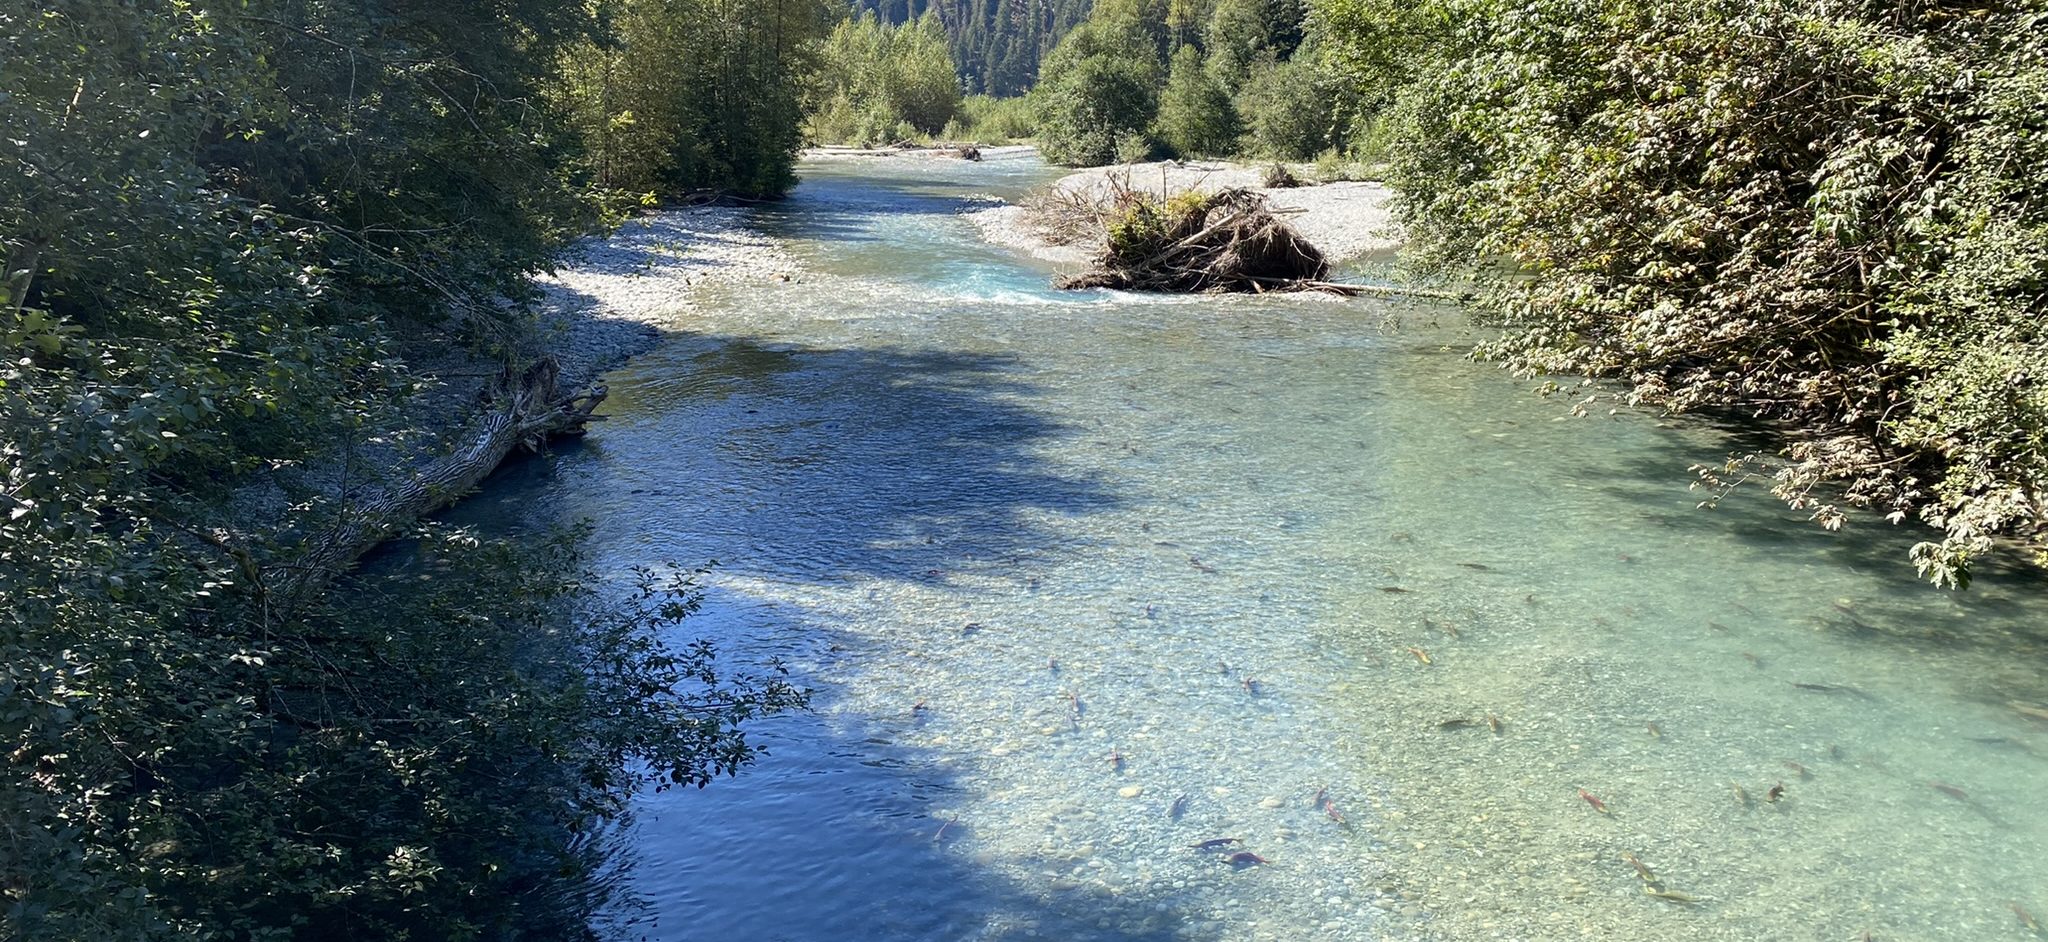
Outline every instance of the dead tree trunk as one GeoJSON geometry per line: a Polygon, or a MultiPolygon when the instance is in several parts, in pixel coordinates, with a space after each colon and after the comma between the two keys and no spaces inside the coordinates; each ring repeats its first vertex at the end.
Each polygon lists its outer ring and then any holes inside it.
{"type": "Polygon", "coordinates": [[[362,555],[420,517],[445,508],[472,490],[517,447],[536,447],[552,436],[580,434],[608,392],[602,385],[569,396],[558,393],[559,365],[547,356],[520,372],[507,366],[482,395],[487,411],[470,426],[447,454],[431,462],[404,481],[353,500],[338,522],[306,541],[306,552],[290,563],[281,576],[273,579],[266,592],[272,611],[286,611],[315,596],[362,555]]]}

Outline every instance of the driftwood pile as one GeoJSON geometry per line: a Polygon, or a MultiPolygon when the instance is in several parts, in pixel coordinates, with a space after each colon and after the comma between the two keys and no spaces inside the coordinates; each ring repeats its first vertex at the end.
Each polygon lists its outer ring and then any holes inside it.
{"type": "MultiPolygon", "coordinates": [[[[1328,290],[1329,263],[1322,252],[1284,223],[1257,191],[1235,188],[1212,193],[1188,192],[1167,199],[1117,185],[1103,202],[1091,202],[1105,245],[1090,271],[1061,280],[1061,289],[1100,288],[1169,292],[1261,292],[1279,290],[1328,290]]],[[[1069,225],[1086,229],[1088,221],[1069,221],[1069,225]]]]}

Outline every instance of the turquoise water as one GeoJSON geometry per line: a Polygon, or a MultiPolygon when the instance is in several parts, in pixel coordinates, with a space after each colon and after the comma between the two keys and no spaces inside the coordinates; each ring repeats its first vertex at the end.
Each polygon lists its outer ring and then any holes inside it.
{"type": "Polygon", "coordinates": [[[1728,431],[1641,414],[1572,419],[1521,383],[1461,355],[1470,338],[1444,311],[1322,298],[1159,298],[1051,291],[1047,268],[981,242],[957,211],[970,193],[1013,195],[1049,174],[1033,160],[809,165],[793,199],[757,215],[805,264],[795,282],[707,290],[699,323],[613,376],[609,418],[579,447],[496,479],[482,510],[537,527],[587,517],[599,568],[717,559],[704,612],[686,627],[745,659],[780,655],[819,693],[815,712],[760,723],[769,757],[735,781],[643,798],[632,846],[647,913],[628,936],[658,940],[1023,939],[2028,939],[2015,907],[2048,913],[2048,727],[2011,706],[2048,701],[2041,580],[1994,570],[1961,596],[1921,588],[1903,557],[1914,535],[1866,518],[1830,535],[1755,492],[1700,511],[1686,468],[1742,446],[1728,431]],[[1237,837],[1219,853],[1189,845],[1237,837]]]}

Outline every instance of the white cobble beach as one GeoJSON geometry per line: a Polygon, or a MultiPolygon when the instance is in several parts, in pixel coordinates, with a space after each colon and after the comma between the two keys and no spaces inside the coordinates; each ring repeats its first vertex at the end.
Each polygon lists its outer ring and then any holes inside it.
{"type": "Polygon", "coordinates": [[[709,206],[663,209],[632,220],[610,236],[590,239],[565,258],[556,273],[538,280],[544,296],[539,328],[542,347],[556,356],[570,382],[586,382],[629,357],[651,348],[663,333],[687,329],[698,290],[708,285],[794,279],[801,266],[773,239],[751,229],[741,208],[709,206]]]}

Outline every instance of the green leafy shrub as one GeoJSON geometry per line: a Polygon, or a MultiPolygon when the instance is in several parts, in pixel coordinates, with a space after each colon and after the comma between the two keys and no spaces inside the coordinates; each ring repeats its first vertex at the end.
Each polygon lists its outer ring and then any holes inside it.
{"type": "Polygon", "coordinates": [[[1154,143],[1150,137],[1137,131],[1130,131],[1116,137],[1114,148],[1115,163],[1124,164],[1142,163],[1152,159],[1156,151],[1154,143]]]}
{"type": "Polygon", "coordinates": [[[1103,212],[1106,249],[1111,259],[1121,262],[1137,262],[1148,258],[1200,229],[1211,207],[1212,195],[1199,191],[1184,191],[1162,199],[1144,191],[1118,185],[1114,191],[1110,205],[1103,212]]]}
{"type": "Polygon", "coordinates": [[[978,94],[963,99],[960,111],[958,132],[944,135],[950,140],[974,139],[988,144],[1000,144],[1031,138],[1037,133],[1037,116],[1029,98],[997,98],[978,94]]]}
{"type": "Polygon", "coordinates": [[[1383,177],[1383,171],[1378,165],[1332,148],[1318,155],[1308,173],[1316,184],[1344,182],[1377,181],[1383,177]]]}
{"type": "Polygon", "coordinates": [[[748,197],[777,197],[794,184],[794,162],[803,140],[805,78],[816,70],[820,43],[839,11],[819,0],[604,0],[590,6],[555,4],[557,8],[595,14],[557,57],[560,79],[547,85],[549,96],[568,115],[598,182],[608,188],[673,197],[704,189],[726,190],[748,197]]]}
{"type": "Polygon", "coordinates": [[[1187,157],[1225,155],[1236,151],[1241,130],[1235,108],[1228,94],[1210,76],[1198,51],[1193,46],[1184,46],[1172,58],[1156,121],[1157,138],[1176,154],[1187,157]]]}
{"type": "Polygon", "coordinates": [[[1324,67],[1321,59],[1304,49],[1293,58],[1283,62],[1255,61],[1237,98],[1237,107],[1248,127],[1248,150],[1259,155],[1286,160],[1307,160],[1342,143],[1341,123],[1351,96],[1344,93],[1344,84],[1324,67]]]}
{"type": "Polygon", "coordinates": [[[2048,31],[2038,6],[1727,0],[1699,3],[1539,0],[1510,14],[1491,0],[1444,0],[1416,5],[1373,0],[1319,0],[1317,23],[1360,90],[1384,99],[1391,180],[1401,189],[1409,229],[1434,262],[1486,278],[1495,258],[1514,262],[1515,275],[1497,279],[1485,308],[1504,335],[1481,351],[1529,374],[1592,374],[1622,379],[1621,399],[1676,410],[1735,407],[1778,421],[1788,434],[1785,449],[1700,469],[1710,488],[1762,476],[1782,498],[1830,528],[1843,523],[1843,503],[1938,526],[1944,534],[1913,549],[1914,563],[1936,584],[1958,585],[2000,536],[2042,552],[2048,454],[2041,448],[2048,403],[2039,385],[2048,297],[2048,78],[2048,31]]]}
{"type": "Polygon", "coordinates": [[[1099,7],[1089,21],[1067,35],[1046,59],[1042,83],[1032,95],[1039,109],[1039,144],[1048,161],[1075,166],[1095,166],[1119,160],[1119,147],[1130,135],[1144,135],[1156,115],[1164,71],[1158,45],[1163,38],[1163,9],[1099,7]]]}
{"type": "Polygon", "coordinates": [[[826,42],[812,95],[825,103],[814,106],[808,134],[816,141],[871,146],[906,140],[926,140],[956,119],[961,101],[960,82],[947,49],[946,37],[934,12],[913,23],[891,28],[870,14],[840,23],[826,42]]]}

